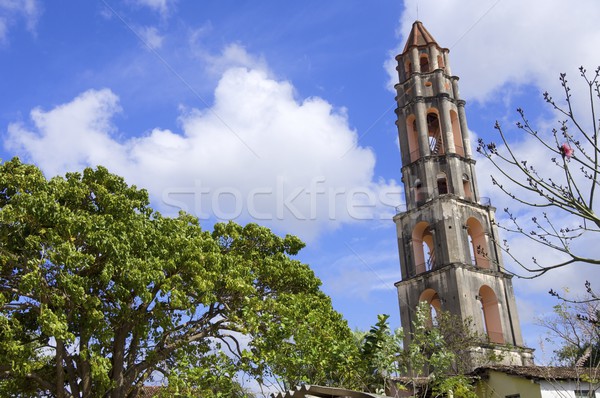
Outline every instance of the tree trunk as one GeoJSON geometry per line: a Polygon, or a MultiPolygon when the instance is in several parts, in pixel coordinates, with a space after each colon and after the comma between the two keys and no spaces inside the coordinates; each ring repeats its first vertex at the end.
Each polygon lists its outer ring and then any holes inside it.
{"type": "Polygon", "coordinates": [[[64,343],[62,340],[57,339],[56,342],[56,398],[66,398],[64,386],[65,381],[63,365],[64,343]]]}
{"type": "Polygon", "coordinates": [[[126,328],[122,326],[116,331],[112,355],[112,371],[111,378],[114,386],[111,394],[111,398],[125,398],[124,380],[123,376],[124,370],[125,350],[125,346],[127,333],[126,328]]]}

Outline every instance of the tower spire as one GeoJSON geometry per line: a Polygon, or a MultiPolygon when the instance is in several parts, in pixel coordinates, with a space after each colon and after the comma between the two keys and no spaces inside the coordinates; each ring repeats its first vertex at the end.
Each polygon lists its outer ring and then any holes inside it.
{"type": "Polygon", "coordinates": [[[407,38],[406,43],[404,49],[401,53],[405,53],[412,47],[427,46],[433,44],[438,45],[433,37],[427,30],[423,25],[421,21],[417,20],[413,24],[410,32],[407,38]]]}
{"type": "MultiPolygon", "coordinates": [[[[493,222],[495,210],[488,199],[479,196],[465,112],[465,103],[459,96],[458,77],[452,75],[449,66],[449,49],[440,47],[420,21],[414,21],[402,54],[397,55],[399,83],[395,86],[397,93],[397,125],[401,150],[402,168],[406,206],[394,219],[397,229],[402,279],[397,284],[402,325],[407,330],[411,329],[416,307],[420,301],[427,301],[435,311],[448,311],[464,319],[471,318],[481,333],[487,335],[489,342],[478,347],[473,352],[483,353],[487,350],[504,350],[506,364],[525,365],[532,364],[532,350],[524,348],[512,286],[511,276],[504,271],[500,249],[497,244],[498,231],[493,222]]],[[[406,333],[406,346],[410,341],[410,333],[406,333]]],[[[479,360],[474,356],[474,365],[479,360]]]]}

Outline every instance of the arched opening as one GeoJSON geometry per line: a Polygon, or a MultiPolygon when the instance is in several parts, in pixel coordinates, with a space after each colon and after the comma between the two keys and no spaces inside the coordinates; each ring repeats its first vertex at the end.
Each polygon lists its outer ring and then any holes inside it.
{"type": "Polygon", "coordinates": [[[429,313],[428,326],[431,327],[435,325],[437,326],[437,322],[436,322],[438,314],[441,312],[441,300],[437,292],[433,289],[430,288],[423,291],[420,296],[419,299],[420,302],[426,302],[429,306],[429,313]]]}
{"type": "Polygon", "coordinates": [[[413,162],[419,158],[420,154],[419,150],[418,133],[416,122],[416,117],[412,114],[407,117],[406,121],[407,125],[408,141],[409,150],[410,154],[410,161],[413,162]]]}
{"type": "Polygon", "coordinates": [[[438,68],[443,69],[444,69],[445,65],[444,64],[443,57],[442,55],[438,55],[437,58],[438,64],[438,68]]]}
{"type": "Polygon", "coordinates": [[[431,155],[440,155],[444,153],[444,148],[441,131],[441,127],[437,111],[434,107],[428,111],[427,118],[428,135],[430,150],[431,155]]]}
{"type": "Polygon", "coordinates": [[[492,289],[487,285],[483,285],[479,291],[478,298],[481,304],[481,308],[485,330],[491,343],[504,344],[505,342],[503,334],[498,300],[496,295],[492,289]]]}
{"type": "Polygon", "coordinates": [[[464,198],[471,201],[473,200],[473,198],[469,176],[467,174],[463,174],[462,181],[463,179],[463,184],[464,198]]]}
{"type": "Polygon", "coordinates": [[[484,230],[480,222],[476,218],[472,217],[467,220],[467,229],[471,250],[471,259],[473,264],[480,268],[489,269],[490,267],[490,263],[488,255],[488,247],[484,230]]]}
{"type": "Polygon", "coordinates": [[[429,58],[428,55],[424,54],[420,56],[420,72],[422,73],[426,73],[430,72],[429,58]]]}
{"type": "Polygon", "coordinates": [[[459,155],[464,157],[464,150],[459,120],[456,111],[450,109],[450,117],[453,136],[455,147],[455,152],[459,155]]]}
{"type": "Polygon", "coordinates": [[[414,255],[415,273],[419,274],[433,269],[435,265],[435,257],[433,235],[428,222],[423,221],[416,224],[415,228],[413,229],[412,238],[414,255]]]}
{"type": "Polygon", "coordinates": [[[411,76],[412,72],[412,65],[409,59],[405,63],[405,78],[407,79],[411,76]]]}
{"type": "Polygon", "coordinates": [[[438,193],[439,195],[443,195],[448,193],[448,189],[447,178],[445,173],[442,172],[437,174],[437,183],[438,193]]]}

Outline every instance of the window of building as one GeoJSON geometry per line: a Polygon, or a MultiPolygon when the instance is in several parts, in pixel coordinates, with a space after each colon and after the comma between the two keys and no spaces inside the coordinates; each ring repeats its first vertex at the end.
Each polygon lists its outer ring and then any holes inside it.
{"type": "Polygon", "coordinates": [[[582,398],[595,397],[595,393],[594,392],[590,392],[590,390],[575,390],[575,398],[582,398]]]}
{"type": "Polygon", "coordinates": [[[427,55],[422,55],[420,58],[420,72],[422,73],[426,73],[430,72],[430,70],[429,59],[427,55]]]}
{"type": "Polygon", "coordinates": [[[445,173],[440,173],[437,176],[437,180],[438,192],[441,196],[448,193],[448,187],[446,175],[445,173]]]}
{"type": "Polygon", "coordinates": [[[444,68],[444,64],[443,57],[440,55],[437,56],[438,63],[438,67],[442,69],[444,68]]]}
{"type": "Polygon", "coordinates": [[[417,224],[413,230],[412,236],[415,274],[419,274],[431,270],[435,267],[435,263],[434,240],[433,235],[428,222],[422,221],[417,224]]]}
{"type": "Polygon", "coordinates": [[[486,239],[485,231],[479,221],[475,217],[470,217],[467,221],[467,232],[469,241],[471,248],[471,262],[479,268],[489,269],[490,265],[488,245],[486,239]]]}
{"type": "Polygon", "coordinates": [[[440,155],[444,154],[444,148],[442,138],[439,118],[436,112],[430,111],[427,115],[428,136],[430,147],[430,153],[433,155],[440,155]]]}
{"type": "Polygon", "coordinates": [[[427,326],[429,327],[438,326],[437,319],[438,314],[441,312],[441,300],[437,293],[434,289],[429,288],[422,292],[420,296],[419,301],[424,301],[428,303],[430,308],[429,317],[427,321],[427,326]]]}
{"type": "Polygon", "coordinates": [[[504,344],[505,342],[502,329],[500,312],[498,299],[494,291],[488,285],[484,285],[480,288],[479,293],[476,297],[480,302],[484,328],[490,342],[500,344],[504,344]]]}

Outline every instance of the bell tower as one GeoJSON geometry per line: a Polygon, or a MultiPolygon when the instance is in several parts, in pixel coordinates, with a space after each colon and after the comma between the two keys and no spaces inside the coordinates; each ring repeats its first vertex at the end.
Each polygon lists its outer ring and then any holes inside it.
{"type": "MultiPolygon", "coordinates": [[[[502,363],[517,365],[533,365],[532,350],[524,347],[510,275],[504,271],[500,249],[497,244],[498,231],[494,224],[494,210],[489,199],[479,196],[465,113],[465,102],[459,98],[458,77],[452,75],[449,62],[449,50],[439,46],[420,21],[416,21],[413,25],[402,53],[396,56],[399,82],[396,86],[397,122],[402,162],[401,170],[406,203],[394,218],[397,230],[402,280],[396,283],[399,300],[402,325],[406,331],[411,330],[416,307],[420,301],[425,301],[435,310],[448,311],[464,319],[470,317],[481,334],[487,335],[488,340],[479,347],[473,347],[473,359],[477,365],[477,356],[489,350],[502,354],[502,363]]],[[[410,343],[410,333],[406,333],[405,344],[410,343]]]]}

